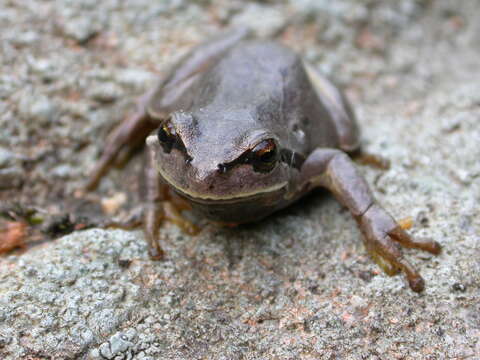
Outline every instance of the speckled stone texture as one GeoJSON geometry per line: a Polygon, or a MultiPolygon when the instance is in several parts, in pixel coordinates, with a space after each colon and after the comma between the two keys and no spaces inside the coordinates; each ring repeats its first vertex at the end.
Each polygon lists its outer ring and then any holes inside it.
{"type": "MultiPolygon", "coordinates": [[[[398,220],[411,216],[414,224],[410,231],[414,236],[435,238],[444,248],[439,257],[408,250],[404,253],[420,270],[428,285],[422,295],[411,292],[402,276],[386,277],[366,254],[354,219],[325,192],[320,192],[258,224],[226,230],[208,224],[196,238],[185,235],[173,224],[162,229],[167,257],[164,262],[149,261],[142,231],[88,229],[74,233],[0,258],[0,359],[457,359],[480,359],[480,17],[478,1],[365,0],[235,1],[2,0],[0,6],[0,203],[5,206],[14,203],[34,207],[45,216],[60,213],[84,182],[110,130],[134,105],[135,99],[154,84],[156,77],[192,46],[229,26],[249,25],[261,36],[273,37],[293,47],[345,89],[358,116],[364,149],[387,157],[393,163],[389,171],[360,167],[379,200],[398,220]]],[[[88,199],[95,204],[107,199],[127,199],[118,206],[103,207],[116,216],[137,204],[142,157],[138,155],[122,170],[113,170],[88,199]]]]}

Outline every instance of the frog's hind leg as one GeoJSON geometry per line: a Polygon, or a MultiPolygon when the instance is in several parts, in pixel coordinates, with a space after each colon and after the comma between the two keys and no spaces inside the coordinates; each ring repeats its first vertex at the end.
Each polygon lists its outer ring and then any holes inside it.
{"type": "Polygon", "coordinates": [[[421,276],[402,254],[401,247],[413,248],[429,252],[438,255],[441,249],[439,244],[434,241],[423,241],[415,239],[408,235],[386,210],[377,203],[366,182],[356,169],[351,159],[343,151],[336,149],[318,148],[308,157],[300,170],[304,185],[312,187],[319,186],[324,187],[333,193],[337,200],[349,209],[357,222],[363,234],[365,246],[374,259],[383,269],[387,274],[392,275],[400,270],[404,272],[413,291],[420,292],[424,287],[424,282],[421,276]]]}
{"type": "Polygon", "coordinates": [[[389,169],[390,165],[390,161],[381,155],[369,153],[360,147],[360,142],[359,131],[353,111],[348,101],[342,92],[336,86],[323,76],[310,64],[304,62],[307,74],[317,93],[319,98],[328,110],[336,130],[339,140],[339,148],[348,153],[359,163],[383,170],[389,169]]]}
{"type": "Polygon", "coordinates": [[[331,82],[316,70],[311,64],[304,62],[305,68],[308,76],[319,98],[328,110],[335,127],[339,140],[339,148],[348,153],[359,163],[383,170],[389,169],[391,161],[380,155],[367,152],[360,147],[360,140],[359,131],[354,113],[348,101],[343,93],[331,82]]]}
{"type": "Polygon", "coordinates": [[[151,120],[146,110],[153,92],[149,92],[140,98],[137,105],[137,110],[131,115],[125,118],[123,122],[117,126],[109,136],[106,141],[104,149],[100,158],[92,170],[88,180],[84,187],[88,191],[95,189],[103,176],[116,161],[120,153],[123,156],[132,152],[136,148],[141,145],[146,137],[156,126],[151,120]]]}
{"type": "Polygon", "coordinates": [[[308,76],[320,100],[328,111],[331,117],[337,133],[339,141],[339,148],[347,152],[353,152],[359,149],[360,144],[359,131],[353,111],[350,105],[342,92],[330,81],[314,68],[314,66],[304,61],[304,66],[308,76]]]}

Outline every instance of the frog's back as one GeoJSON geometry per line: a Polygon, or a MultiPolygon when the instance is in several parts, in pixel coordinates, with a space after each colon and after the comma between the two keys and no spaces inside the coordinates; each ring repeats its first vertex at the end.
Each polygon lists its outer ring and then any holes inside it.
{"type": "MultiPolygon", "coordinates": [[[[238,116],[230,126],[238,129],[238,126],[255,127],[261,126],[274,132],[278,138],[297,152],[307,155],[314,148],[319,146],[330,147],[338,147],[338,141],[334,126],[331,122],[328,112],[322,104],[313,88],[301,58],[288,48],[273,41],[243,41],[233,48],[213,66],[200,76],[198,80],[197,93],[193,96],[190,111],[209,110],[213,113],[222,113],[227,117],[230,112],[247,111],[250,116],[245,116],[238,125],[238,116]]],[[[218,121],[217,117],[211,117],[212,121],[218,121]]]]}
{"type": "Polygon", "coordinates": [[[244,107],[264,104],[270,100],[282,101],[283,95],[283,84],[287,77],[296,77],[291,73],[298,71],[300,59],[297,55],[287,48],[273,42],[261,41],[243,41],[233,48],[213,66],[204,73],[199,80],[199,87],[200,91],[195,98],[196,100],[192,107],[204,107],[212,103],[219,106],[244,107]]]}

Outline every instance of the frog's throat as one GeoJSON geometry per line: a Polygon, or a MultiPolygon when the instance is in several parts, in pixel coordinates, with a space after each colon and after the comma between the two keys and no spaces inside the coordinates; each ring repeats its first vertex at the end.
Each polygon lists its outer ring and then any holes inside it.
{"type": "Polygon", "coordinates": [[[194,199],[215,201],[236,200],[254,197],[271,193],[275,192],[287,186],[288,182],[286,181],[276,184],[272,186],[241,193],[237,193],[229,195],[224,195],[204,194],[200,193],[190,190],[185,189],[177,183],[169,176],[158,166],[157,169],[164,180],[176,190],[194,199]]]}

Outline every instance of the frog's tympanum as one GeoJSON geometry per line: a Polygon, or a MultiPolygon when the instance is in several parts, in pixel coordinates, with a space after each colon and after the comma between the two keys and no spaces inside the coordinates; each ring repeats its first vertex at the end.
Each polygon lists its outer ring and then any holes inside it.
{"type": "Polygon", "coordinates": [[[116,158],[134,148],[146,140],[148,152],[146,175],[147,196],[143,224],[151,258],[158,259],[163,256],[159,236],[159,228],[165,219],[180,216],[171,202],[166,203],[165,187],[170,187],[196,211],[215,222],[232,225],[259,220],[297,200],[316,187],[326,188],[350,211],[362,232],[365,246],[374,259],[389,275],[403,270],[414,292],[424,289],[424,280],[402,255],[401,246],[419,249],[438,255],[440,247],[435,241],[418,241],[409,236],[377,201],[347,154],[359,149],[359,137],[354,115],[343,94],[329,81],[291,50],[275,42],[248,39],[247,31],[237,30],[198,46],[180,60],[159,83],[157,87],[140,99],[138,110],[117,127],[108,140],[102,156],[94,170],[86,188],[92,190],[116,158]]]}

